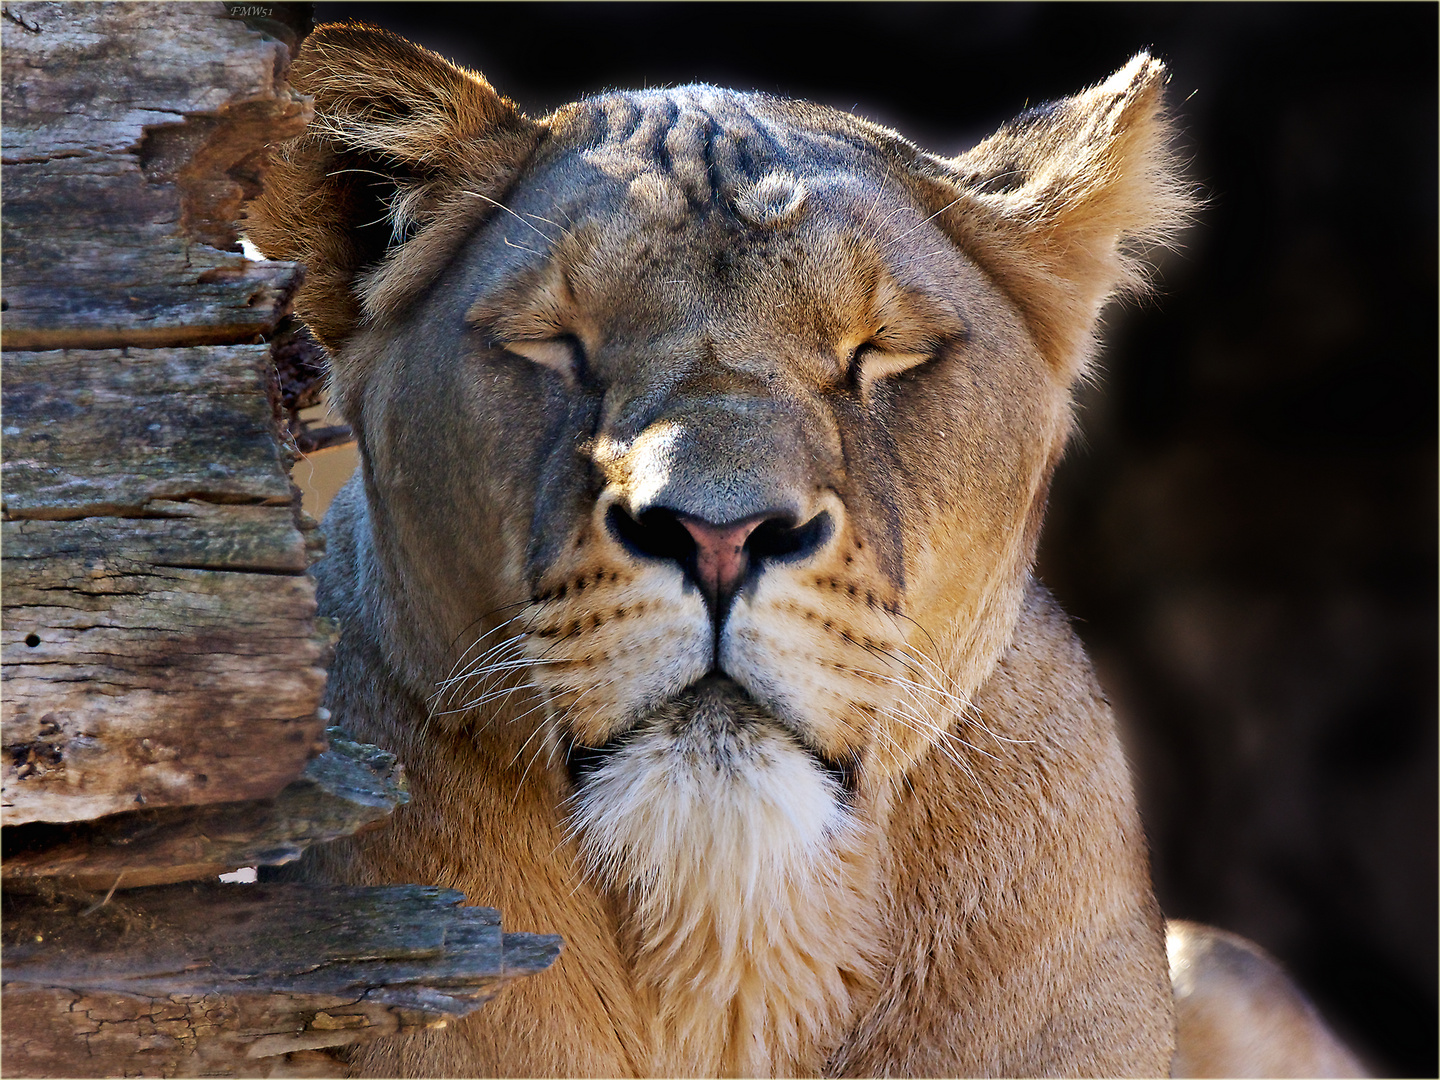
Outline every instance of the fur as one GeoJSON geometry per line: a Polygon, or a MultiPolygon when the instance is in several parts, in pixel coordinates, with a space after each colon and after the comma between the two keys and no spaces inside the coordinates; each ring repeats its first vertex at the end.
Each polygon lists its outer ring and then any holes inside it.
{"type": "Polygon", "coordinates": [[[873,985],[879,964],[878,928],[871,909],[876,841],[867,822],[846,809],[836,784],[791,737],[768,727],[713,687],[702,687],[693,703],[688,696],[661,709],[587,781],[576,798],[572,825],[593,878],[622,894],[636,982],[649,1007],[650,1070],[656,1075],[788,1075],[812,1068],[818,1052],[838,1043],[856,990],[873,985]],[[753,1040],[748,1033],[764,1030],[770,1038],[753,1040]],[[720,753],[709,751],[719,729],[720,753]]]}
{"type": "Polygon", "coordinates": [[[1253,943],[1224,931],[1182,920],[1167,923],[1167,943],[1177,1016],[1177,1045],[1171,1075],[1195,1077],[1359,1077],[1370,1075],[1356,1056],[1331,1032],[1315,1008],[1274,959],[1253,943]]]}
{"type": "Polygon", "coordinates": [[[356,1070],[381,1075],[1162,1074],[1170,1065],[1174,1025],[1162,927],[1114,719],[1064,618],[1030,574],[1047,485],[1070,430],[1070,387],[1087,369],[1102,304],[1141,281],[1136,251],[1168,235],[1184,214],[1161,105],[1163,67],[1143,54],[1102,85],[1021,118],[958,159],[930,156],[888,129],[826,108],[704,86],[601,95],[532,121],[476,76],[381,31],[350,24],[317,28],[297,58],[291,81],[316,97],[317,123],[289,148],[251,212],[250,237],[264,252],[310,266],[298,307],[332,354],[335,396],[358,434],[363,468],[326,517],[329,554],[317,568],[321,608],[343,625],[326,701],[341,724],[401,756],[413,797],[384,830],[312,851],[299,874],[347,882],[432,881],[502,910],[508,928],[564,934],[561,960],[457,1025],[360,1049],[356,1070]],[[750,568],[724,600],[697,589],[685,522],[761,522],[735,557],[750,568]]]}

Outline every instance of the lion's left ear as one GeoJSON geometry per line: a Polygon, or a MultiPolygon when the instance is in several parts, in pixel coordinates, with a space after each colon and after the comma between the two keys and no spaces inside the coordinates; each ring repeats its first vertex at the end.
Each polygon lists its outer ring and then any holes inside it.
{"type": "Polygon", "coordinates": [[[292,85],[315,99],[315,117],[306,133],[283,146],[262,195],[248,206],[246,234],[266,256],[304,262],[309,272],[296,300],[296,310],[333,356],[367,312],[373,314],[381,294],[401,295],[423,284],[424,270],[438,265],[480,212],[486,214],[537,142],[541,130],[479,76],[382,29],[354,22],[318,26],[305,41],[289,73],[292,85]],[[404,248],[408,257],[400,262],[391,257],[404,248]]]}
{"type": "Polygon", "coordinates": [[[1143,52],[1103,83],[1075,96],[1029,110],[969,151],[953,159],[925,158],[916,163],[929,200],[944,200],[936,221],[1019,304],[1043,355],[1065,379],[1081,374],[1089,360],[1095,323],[1106,300],[1123,291],[1143,291],[1146,269],[1138,256],[1147,246],[1166,242],[1185,223],[1192,206],[1170,149],[1172,128],[1161,109],[1165,67],[1143,52]]]}

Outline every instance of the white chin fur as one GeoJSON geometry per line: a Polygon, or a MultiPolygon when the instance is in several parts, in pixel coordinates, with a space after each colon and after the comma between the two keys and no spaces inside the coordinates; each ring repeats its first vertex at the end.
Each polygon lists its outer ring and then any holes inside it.
{"type": "Polygon", "coordinates": [[[817,1072],[852,1018],[855,988],[873,984],[877,956],[871,827],[845,807],[841,786],[794,737],[770,719],[737,711],[702,691],[686,708],[659,710],[585,778],[571,808],[571,822],[589,871],[618,893],[622,910],[622,940],[628,942],[637,987],[652,1000],[650,1072],[656,1075],[793,1075],[817,1072]]]}
{"type": "Polygon", "coordinates": [[[761,892],[783,885],[793,887],[820,872],[853,826],[839,785],[792,736],[773,725],[753,722],[726,724],[696,715],[681,722],[647,721],[648,728],[608,755],[579,791],[572,817],[589,869],[611,885],[627,885],[645,894],[701,894],[717,905],[752,907],[761,892]]]}

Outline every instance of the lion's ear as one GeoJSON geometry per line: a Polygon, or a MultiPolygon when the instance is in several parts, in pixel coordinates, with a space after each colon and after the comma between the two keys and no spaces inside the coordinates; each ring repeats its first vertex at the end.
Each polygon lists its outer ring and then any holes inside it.
{"type": "Polygon", "coordinates": [[[1148,246],[1165,243],[1184,225],[1192,205],[1170,149],[1172,129],[1162,110],[1164,64],[1142,52],[1106,81],[1075,96],[1029,110],[966,153],[950,160],[930,159],[925,178],[941,188],[928,196],[951,203],[936,219],[1020,306],[1043,354],[1065,378],[1083,373],[1092,349],[1092,335],[1101,307],[1115,293],[1144,290],[1145,267],[1138,255],[1148,246]]]}
{"type": "Polygon", "coordinates": [[[292,86],[314,97],[315,117],[306,133],[282,147],[263,194],[248,206],[246,237],[269,257],[300,261],[308,267],[307,279],[297,298],[297,311],[331,353],[352,332],[363,311],[361,281],[379,276],[388,255],[413,238],[438,230],[450,232],[463,204],[495,198],[536,144],[539,128],[480,77],[386,31],[353,22],[318,26],[305,41],[289,73],[292,86]]]}

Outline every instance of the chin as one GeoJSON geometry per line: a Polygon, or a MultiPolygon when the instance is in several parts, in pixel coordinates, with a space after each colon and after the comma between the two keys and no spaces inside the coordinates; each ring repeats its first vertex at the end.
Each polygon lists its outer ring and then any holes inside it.
{"type": "Polygon", "coordinates": [[[853,839],[859,825],[854,812],[854,770],[846,764],[827,759],[724,675],[711,673],[641,716],[598,748],[570,741],[566,756],[574,791],[569,817],[589,870],[610,885],[625,884],[646,894],[703,889],[714,902],[753,903],[759,892],[802,881],[825,868],[853,839]]]}

